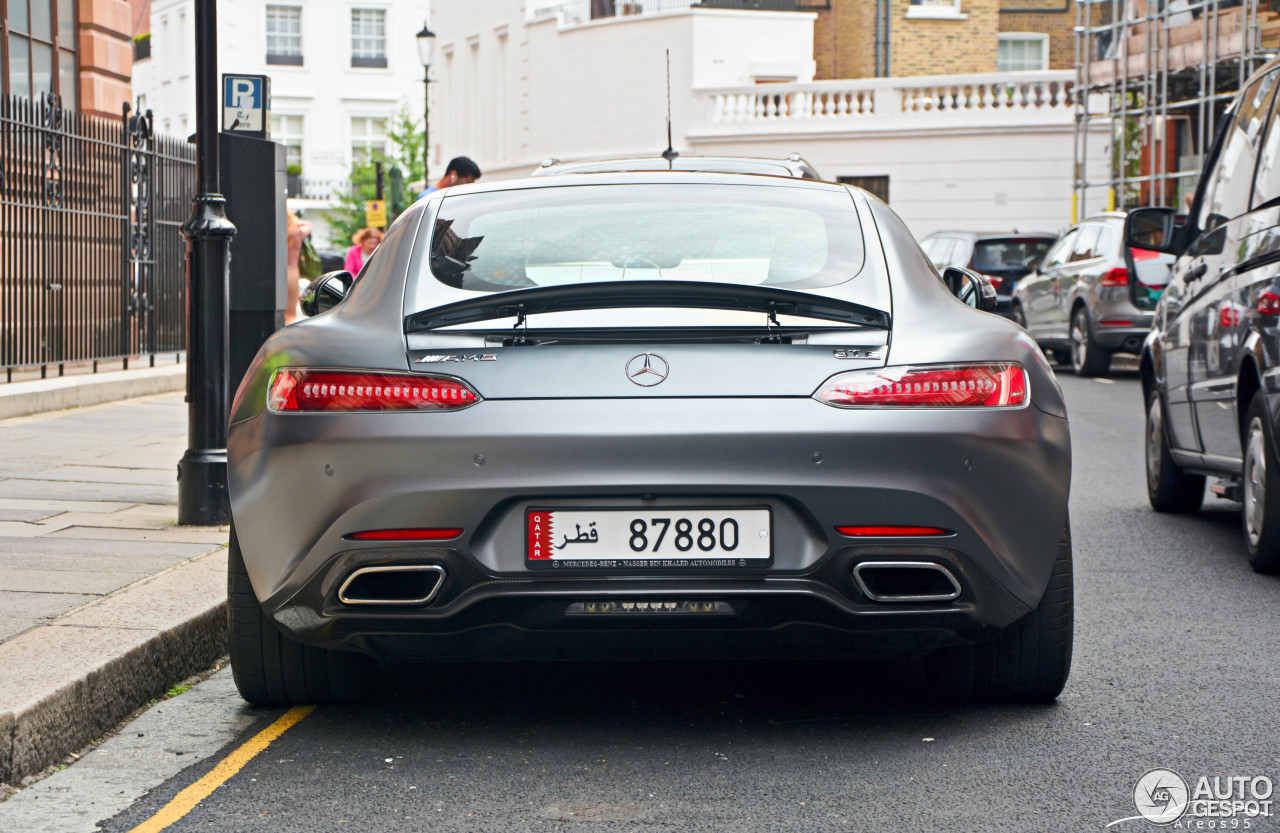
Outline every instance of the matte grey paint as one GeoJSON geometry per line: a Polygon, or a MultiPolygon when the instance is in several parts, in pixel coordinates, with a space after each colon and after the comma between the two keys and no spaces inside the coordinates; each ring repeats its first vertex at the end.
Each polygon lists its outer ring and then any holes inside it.
{"type": "MultiPolygon", "coordinates": [[[[341,536],[360,529],[406,526],[459,526],[467,530],[458,547],[493,575],[524,575],[522,507],[533,505],[637,505],[645,493],[667,503],[768,504],[776,511],[775,563],[769,574],[798,575],[852,542],[831,530],[836,523],[921,523],[957,530],[947,544],[963,550],[1028,610],[1043,594],[1065,521],[1070,478],[1070,441],[1064,402],[1051,370],[1025,331],[1008,321],[967,307],[949,294],[903,223],[884,204],[853,191],[867,239],[867,256],[891,276],[893,328],[884,360],[838,360],[830,346],[633,344],[580,347],[490,347],[498,361],[433,366],[471,382],[486,401],[458,413],[270,414],[263,408],[267,380],[276,366],[311,366],[431,372],[433,365],[411,365],[402,326],[405,274],[425,245],[412,245],[420,223],[429,221],[440,198],[420,202],[399,219],[345,302],[333,311],[278,331],[260,351],[237,396],[228,442],[229,482],[235,524],[255,591],[269,612],[279,608],[338,552],[360,548],[341,536]],[[991,410],[847,410],[828,407],[810,397],[830,375],[869,366],[948,363],[959,361],[1016,361],[1028,371],[1032,407],[991,410]],[[650,349],[671,362],[670,379],[652,389],[631,385],[622,371],[628,358],[650,349]]],[[[723,174],[600,175],[603,181],[706,180],[723,174]]],[[[843,188],[810,181],[741,177],[762,187],[843,188]]],[[[843,347],[874,345],[885,334],[856,329],[843,347]]],[[[537,187],[572,185],[576,177],[537,180],[537,187]]],[[[525,187],[519,182],[468,188],[525,187]]]]}

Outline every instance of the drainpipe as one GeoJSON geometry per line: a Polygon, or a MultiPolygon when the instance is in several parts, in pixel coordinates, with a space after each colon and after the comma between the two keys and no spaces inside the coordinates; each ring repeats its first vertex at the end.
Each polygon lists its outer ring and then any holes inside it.
{"type": "Polygon", "coordinates": [[[887,0],[876,0],[875,15],[874,60],[874,73],[875,77],[882,77],[882,45],[883,5],[887,0]]]}
{"type": "Polygon", "coordinates": [[[883,65],[880,77],[889,77],[891,73],[890,30],[892,15],[893,0],[881,0],[883,7],[882,25],[877,27],[880,31],[882,61],[883,65]]]}

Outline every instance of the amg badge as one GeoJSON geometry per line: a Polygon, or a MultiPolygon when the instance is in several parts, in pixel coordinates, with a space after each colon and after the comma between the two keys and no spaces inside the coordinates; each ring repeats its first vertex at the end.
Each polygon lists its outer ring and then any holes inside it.
{"type": "Polygon", "coordinates": [[[451,355],[434,354],[423,356],[417,359],[415,363],[477,362],[498,360],[496,354],[473,354],[451,355]]]}

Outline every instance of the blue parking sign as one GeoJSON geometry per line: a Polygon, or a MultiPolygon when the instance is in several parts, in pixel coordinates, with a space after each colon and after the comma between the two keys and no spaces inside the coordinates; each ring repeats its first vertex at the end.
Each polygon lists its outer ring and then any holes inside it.
{"type": "Polygon", "coordinates": [[[223,75],[223,122],[222,129],[229,132],[250,133],[266,138],[268,121],[267,116],[269,108],[269,78],[261,75],[228,75],[223,75]]]}

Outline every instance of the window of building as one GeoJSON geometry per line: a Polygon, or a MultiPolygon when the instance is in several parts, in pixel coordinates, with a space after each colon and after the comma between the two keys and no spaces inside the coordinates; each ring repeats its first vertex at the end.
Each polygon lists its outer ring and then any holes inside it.
{"type": "Polygon", "coordinates": [[[368,164],[372,161],[375,154],[386,154],[386,117],[368,117],[358,116],[351,119],[352,152],[353,164],[361,165],[368,164]]]}
{"type": "Polygon", "coordinates": [[[301,21],[302,11],[301,7],[293,6],[267,5],[266,10],[267,64],[303,66],[302,33],[301,21]]]}
{"type": "Polygon", "coordinates": [[[968,17],[961,11],[961,0],[911,0],[906,13],[906,18],[922,18],[962,20],[968,17]]]}
{"type": "Polygon", "coordinates": [[[1001,33],[998,41],[997,72],[1033,71],[1048,69],[1048,36],[1044,34],[1028,33],[1001,33]]]}
{"type": "Polygon", "coordinates": [[[303,120],[302,115],[272,114],[271,139],[285,146],[287,155],[286,164],[302,166],[303,120]]]}
{"type": "Polygon", "coordinates": [[[886,174],[882,176],[842,176],[837,178],[838,182],[851,185],[866,190],[887,204],[889,200],[889,178],[886,174]]]}
{"type": "Polygon", "coordinates": [[[70,0],[10,0],[1,5],[5,10],[0,41],[0,52],[3,56],[3,94],[36,98],[51,92],[61,96],[62,106],[74,109],[77,103],[76,78],[77,74],[74,2],[70,0]]]}
{"type": "Polygon", "coordinates": [[[352,9],[351,14],[351,66],[383,68],[387,67],[386,50],[386,12],[382,9],[352,9]]]}

